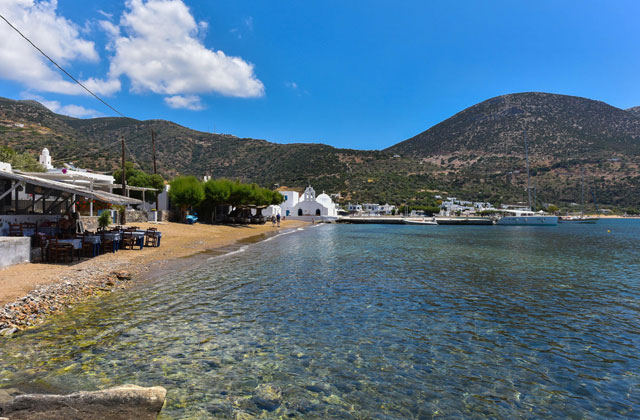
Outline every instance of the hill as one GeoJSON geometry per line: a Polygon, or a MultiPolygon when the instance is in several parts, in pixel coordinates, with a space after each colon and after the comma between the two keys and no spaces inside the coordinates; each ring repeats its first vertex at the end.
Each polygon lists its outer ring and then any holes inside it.
{"type": "Polygon", "coordinates": [[[433,170],[415,171],[416,160],[397,159],[387,152],[341,149],[321,144],[278,144],[256,139],[240,138],[230,135],[199,132],[168,121],[156,120],[141,121],[127,118],[108,118],[78,119],[56,114],[34,101],[18,101],[0,98],[0,145],[8,145],[19,151],[29,151],[37,156],[44,147],[49,148],[56,166],[66,162],[99,171],[110,172],[119,167],[121,154],[120,138],[124,136],[127,146],[127,160],[134,160],[146,171],[152,171],[151,129],[156,132],[156,143],[158,172],[167,178],[180,174],[207,175],[237,179],[246,182],[254,182],[266,187],[272,187],[276,184],[301,189],[312,182],[317,191],[339,192],[345,200],[377,200],[394,203],[413,198],[422,199],[428,194],[418,191],[425,185],[433,185],[433,180],[425,178],[425,173],[433,170]]]}
{"type": "Polygon", "coordinates": [[[526,128],[530,155],[538,193],[547,201],[576,202],[579,179],[584,172],[588,186],[605,202],[623,205],[638,205],[640,201],[640,116],[637,108],[622,110],[599,101],[576,97],[544,93],[521,93],[496,97],[470,107],[425,131],[385,150],[409,157],[420,158],[425,162],[436,164],[469,187],[487,184],[494,186],[504,184],[518,185],[525,190],[525,155],[523,134],[526,128]]]}
{"type": "Polygon", "coordinates": [[[640,116],[640,106],[635,106],[637,107],[628,108],[627,111],[632,113],[636,115],[636,116],[640,116]]]}
{"type": "Polygon", "coordinates": [[[49,148],[57,164],[70,161],[79,166],[109,172],[120,165],[120,137],[125,137],[128,155],[148,172],[152,167],[151,129],[156,132],[158,172],[168,178],[178,174],[209,175],[232,178],[272,188],[274,184],[300,189],[311,182],[316,189],[341,194],[342,201],[371,201],[401,203],[406,200],[424,204],[433,203],[435,194],[450,195],[499,203],[523,201],[526,196],[522,132],[527,128],[535,184],[539,202],[569,203],[579,201],[579,180],[584,170],[589,198],[597,192],[598,201],[619,206],[637,206],[640,201],[640,118],[634,110],[622,110],[597,101],[567,96],[539,93],[523,93],[494,98],[466,109],[420,134],[382,151],[365,151],[336,148],[321,144],[277,144],[262,140],[201,132],[164,120],[141,121],[127,118],[78,119],[56,114],[34,101],[17,101],[0,98],[0,144],[36,154],[44,147],[49,148]]]}

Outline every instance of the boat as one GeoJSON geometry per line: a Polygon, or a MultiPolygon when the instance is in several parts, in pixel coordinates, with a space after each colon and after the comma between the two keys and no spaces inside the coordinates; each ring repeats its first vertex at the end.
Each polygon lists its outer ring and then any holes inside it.
{"type": "Polygon", "coordinates": [[[547,215],[542,212],[536,213],[531,210],[531,196],[530,173],[527,138],[525,129],[524,136],[525,152],[526,158],[527,180],[528,204],[528,208],[523,210],[502,210],[503,215],[496,223],[498,225],[525,226],[556,226],[558,222],[558,217],[547,215]]]}
{"type": "Polygon", "coordinates": [[[499,219],[496,223],[498,225],[525,226],[556,226],[558,223],[558,216],[550,216],[543,213],[538,213],[528,210],[503,210],[504,216],[499,219]]]}
{"type": "Polygon", "coordinates": [[[470,216],[472,217],[466,216],[468,217],[440,217],[436,218],[436,222],[440,225],[493,225],[495,221],[491,218],[487,217],[470,216]]]}
{"type": "Polygon", "coordinates": [[[426,218],[418,219],[408,219],[406,218],[402,220],[404,224],[413,225],[425,225],[429,226],[434,225],[438,225],[438,223],[434,220],[433,219],[429,220],[425,219],[426,218]]]}

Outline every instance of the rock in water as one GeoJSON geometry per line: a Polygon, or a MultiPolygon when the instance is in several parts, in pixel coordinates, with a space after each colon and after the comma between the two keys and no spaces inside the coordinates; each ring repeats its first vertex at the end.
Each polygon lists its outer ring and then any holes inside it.
{"type": "Polygon", "coordinates": [[[134,385],[125,385],[93,392],[81,392],[65,395],[26,394],[17,396],[7,403],[0,403],[0,416],[7,416],[13,420],[95,420],[99,419],[120,420],[149,420],[156,419],[164,404],[166,393],[166,389],[162,387],[152,387],[146,388],[134,385]]]}
{"type": "Polygon", "coordinates": [[[282,400],[282,394],[281,390],[277,387],[269,384],[260,384],[256,389],[253,398],[254,403],[260,408],[264,410],[271,411],[275,410],[280,404],[282,400]]]}

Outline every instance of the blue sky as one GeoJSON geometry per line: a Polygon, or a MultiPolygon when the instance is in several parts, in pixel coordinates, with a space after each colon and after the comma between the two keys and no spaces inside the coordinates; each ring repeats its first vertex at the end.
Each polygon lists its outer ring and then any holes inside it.
{"type": "MultiPolygon", "coordinates": [[[[2,0],[0,11],[37,43],[125,115],[139,119],[166,119],[202,131],[214,131],[278,142],[318,142],[358,149],[383,149],[416,134],[471,105],[501,94],[529,91],[542,91],[594,98],[622,108],[640,105],[640,32],[638,28],[640,1],[437,1],[274,1],[112,0],[39,2],[32,0],[2,0]]],[[[0,96],[18,99],[36,98],[57,112],[78,116],[115,115],[112,111],[65,82],[25,42],[11,34],[6,24],[0,20],[0,96]]]]}

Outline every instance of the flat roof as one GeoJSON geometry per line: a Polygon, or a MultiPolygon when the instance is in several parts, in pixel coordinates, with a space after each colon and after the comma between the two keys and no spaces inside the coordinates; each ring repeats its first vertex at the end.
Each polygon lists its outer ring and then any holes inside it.
{"type": "Polygon", "coordinates": [[[86,188],[67,183],[46,179],[18,172],[12,172],[0,171],[0,179],[12,180],[45,188],[65,192],[69,194],[74,194],[104,202],[119,205],[127,205],[129,204],[136,205],[144,203],[140,200],[96,190],[92,191],[86,188]]]}

